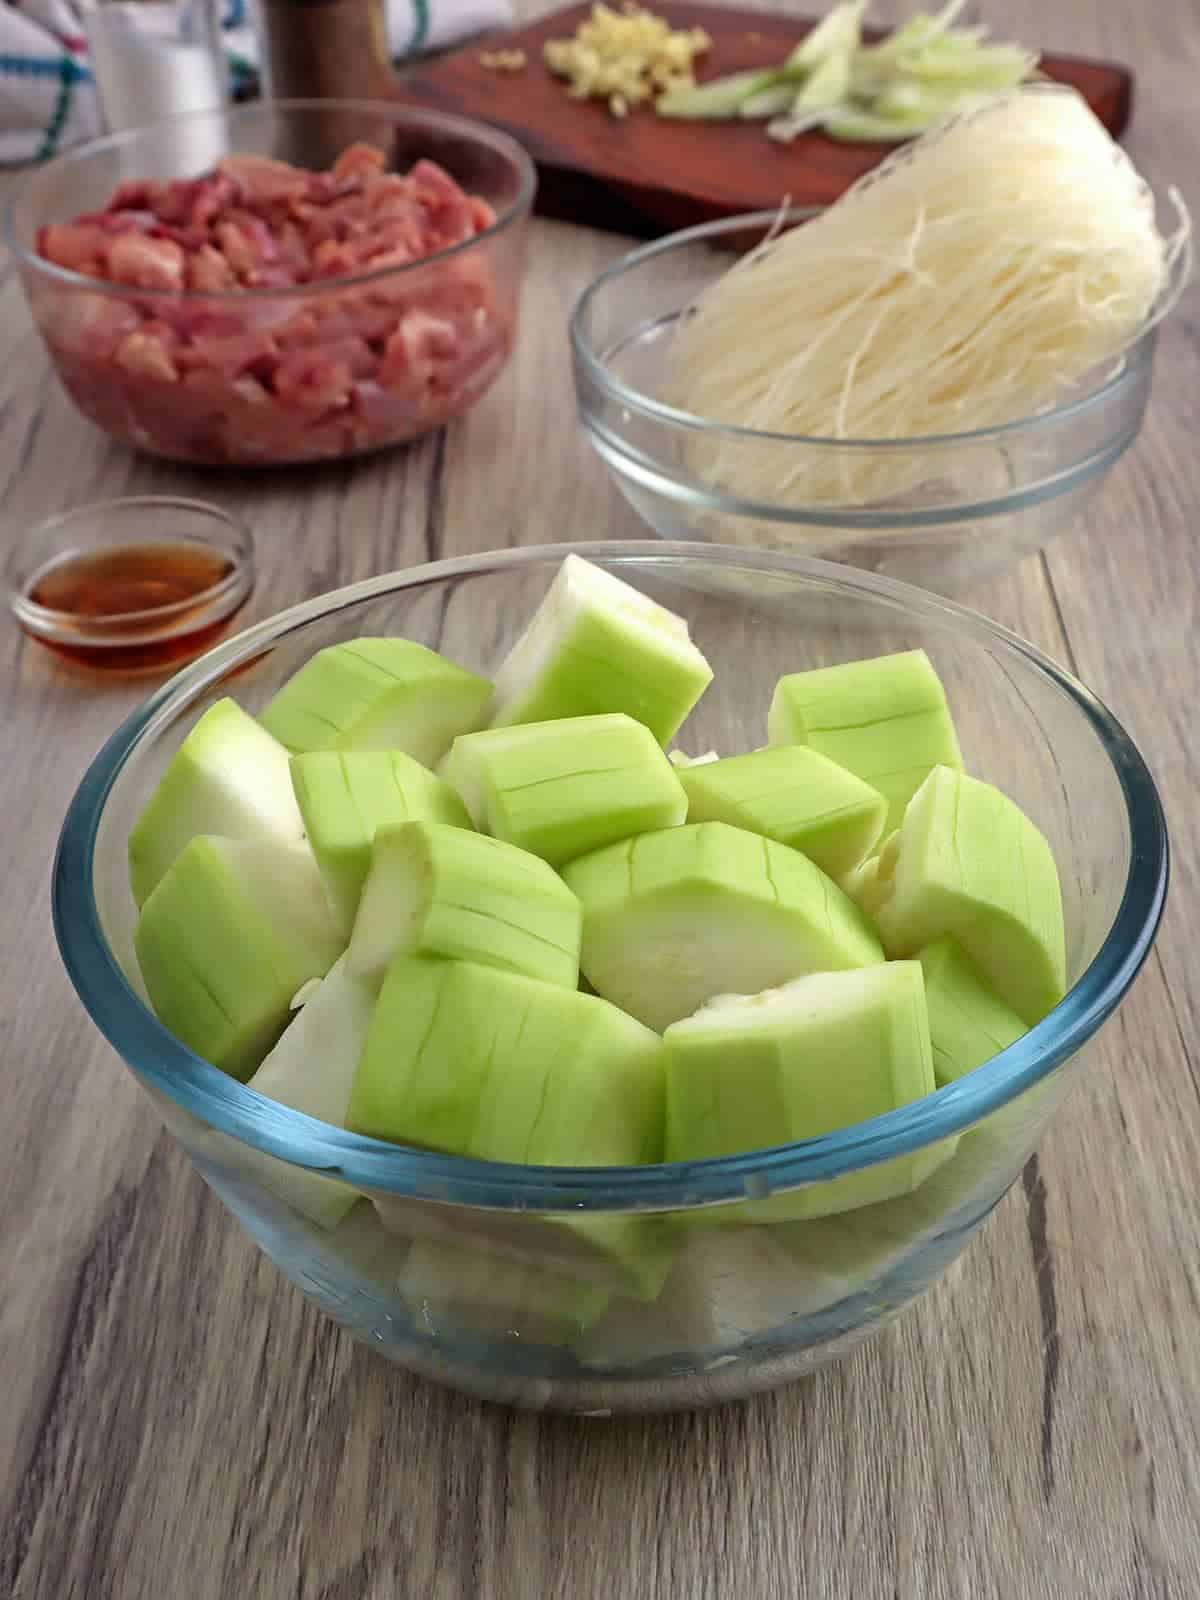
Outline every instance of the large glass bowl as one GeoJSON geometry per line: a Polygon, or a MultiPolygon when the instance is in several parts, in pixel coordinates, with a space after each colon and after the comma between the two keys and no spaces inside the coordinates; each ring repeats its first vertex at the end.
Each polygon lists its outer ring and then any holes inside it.
{"type": "Polygon", "coordinates": [[[942,1273],[1005,1193],[1082,1067],[1082,1048],[1123,997],[1151,946],[1164,901],[1169,851],[1155,785],[1126,733],[1087,691],[1027,644],[981,617],[891,580],[785,555],[642,542],[535,548],[458,559],[373,579],[294,608],[213,650],[166,685],[116,732],[85,774],[65,821],[54,874],[54,922],[65,967],[94,1021],[135,1074],[205,1178],[263,1250],[301,1290],[362,1339],[410,1369],[477,1395],[525,1406],[595,1413],[689,1407],[784,1383],[838,1354],[892,1317],[942,1273]],[[1045,830],[1061,867],[1070,989],[1062,1004],[1016,1044],[960,1081],[894,1113],[819,1139],[727,1159],[630,1169],[552,1169],[486,1164],[400,1147],[340,1131],[265,1099],[194,1056],[161,1026],[140,999],[130,941],[136,915],[126,881],[126,835],[164,766],[200,711],[226,693],[253,711],[317,648],[365,634],[404,634],[483,672],[493,671],[571,547],[686,616],[717,677],[680,736],[683,749],[734,752],[762,744],[771,688],[781,673],[906,647],[926,646],[949,691],[969,769],[1003,786],[1045,830]],[[956,1137],[953,1153],[908,1197],[808,1221],[762,1222],[764,1200],[956,1137]],[[555,1215],[609,1217],[640,1213],[641,1252],[628,1272],[587,1253],[555,1215]]]}
{"type": "MultiPolygon", "coordinates": [[[[635,250],[602,272],[575,304],[570,330],[578,411],[583,430],[626,499],[659,536],[789,551],[853,564],[948,594],[999,573],[1077,524],[1110,470],[1138,434],[1149,394],[1156,338],[1153,327],[1136,340],[1120,363],[1087,374],[1054,409],[999,427],[935,437],[847,440],[771,433],[712,423],[666,401],[669,351],[677,324],[693,299],[731,266],[730,249],[759,239],[778,217],[764,211],[693,227],[635,250]],[[747,484],[785,481],[791,475],[787,496],[763,501],[747,491],[747,484]]],[[[788,224],[801,224],[816,213],[800,208],[787,214],[788,224]]]]}
{"type": "Polygon", "coordinates": [[[14,194],[6,213],[6,230],[33,317],[64,387],[83,414],[114,437],[155,455],[201,464],[255,466],[345,458],[409,440],[468,411],[503,370],[515,340],[527,224],[536,183],[533,165],[516,141],[479,123],[423,109],[368,101],[267,101],[244,107],[188,114],[95,141],[36,169],[14,194]],[[215,293],[127,287],[66,270],[38,254],[39,229],[103,208],[118,185],[131,180],[194,178],[230,154],[266,156],[323,172],[356,140],[384,150],[388,170],[405,173],[421,158],[436,162],[468,193],[489,203],[496,220],[478,234],[423,259],[283,289],[234,289],[215,293]]]}

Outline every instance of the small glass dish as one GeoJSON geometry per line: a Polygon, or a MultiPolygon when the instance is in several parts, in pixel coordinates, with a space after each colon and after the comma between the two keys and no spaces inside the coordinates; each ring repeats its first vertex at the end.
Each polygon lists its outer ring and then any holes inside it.
{"type": "Polygon", "coordinates": [[[72,663],[103,671],[143,673],[172,670],[211,646],[248,597],[254,582],[253,544],[249,527],[223,510],[200,500],[147,495],[86,504],[53,516],[27,530],[11,547],[5,567],[9,606],[25,633],[72,663]]]}

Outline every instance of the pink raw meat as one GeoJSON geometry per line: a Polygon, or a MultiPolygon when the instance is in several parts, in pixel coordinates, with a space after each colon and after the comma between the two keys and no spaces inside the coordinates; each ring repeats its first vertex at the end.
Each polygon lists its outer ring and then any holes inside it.
{"type": "Polygon", "coordinates": [[[418,161],[407,174],[389,173],[381,150],[353,144],[327,173],[315,173],[264,157],[234,154],[199,179],[123,182],[103,211],[43,227],[37,243],[41,255],[70,272],[133,290],[120,299],[48,285],[35,296],[35,313],[69,391],[88,416],[145,448],[198,461],[251,463],[317,459],[406,439],[459,415],[492,380],[511,350],[514,311],[500,300],[489,261],[477,253],[421,264],[491,227],[496,213],[429,160],[418,161]]]}

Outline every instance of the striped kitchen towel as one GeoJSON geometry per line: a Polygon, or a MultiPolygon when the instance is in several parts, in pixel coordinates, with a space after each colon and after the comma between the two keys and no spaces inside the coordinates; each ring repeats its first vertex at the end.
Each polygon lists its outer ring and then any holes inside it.
{"type": "MultiPolygon", "coordinates": [[[[0,165],[42,160],[73,144],[104,131],[96,90],[89,70],[81,7],[72,0],[0,0],[0,165]]],[[[511,0],[387,0],[390,44],[397,59],[444,47],[480,33],[512,24],[511,0]]],[[[222,0],[225,40],[234,84],[252,77],[257,56],[256,41],[247,17],[247,0],[222,0]]]]}

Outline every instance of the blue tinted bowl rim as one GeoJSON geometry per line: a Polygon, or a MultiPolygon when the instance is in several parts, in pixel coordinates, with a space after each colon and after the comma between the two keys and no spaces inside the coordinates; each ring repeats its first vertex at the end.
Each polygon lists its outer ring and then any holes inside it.
{"type": "Polygon", "coordinates": [[[906,584],[813,558],[685,543],[615,542],[529,547],[446,560],[363,581],[291,608],[219,645],[171,679],[123,722],[90,764],[69,806],[60,837],[52,875],[53,922],[60,953],[71,982],[98,1029],[144,1084],[212,1128],[261,1152],[367,1189],[437,1202],[533,1212],[667,1210],[761,1195],[857,1170],[956,1134],[1040,1083],[1080,1049],[1118,1005],[1150,951],[1164,904],[1170,865],[1166,825],[1155,784],[1137,748],[1115,718],[1084,686],[1023,639],[974,612],[906,584]],[[169,1033],[133,991],[104,935],[93,888],[94,853],[106,799],[130,755],[237,668],[293,632],[347,607],[449,581],[555,565],[572,552],[636,579],[639,567],[660,579],[695,566],[754,577],[769,575],[894,608],[1011,652],[1054,683],[1092,727],[1112,764],[1126,807],[1130,844],[1129,868],[1118,912],[1095,958],[1059,1005],[1021,1039],[973,1073],[908,1106],[821,1138],[702,1162],[614,1168],[542,1168],[483,1162],[406,1148],[343,1131],[271,1101],[202,1061],[169,1033]]]}
{"type": "Polygon", "coordinates": [[[86,142],[33,169],[13,192],[3,209],[2,237],[24,273],[35,273],[70,287],[113,298],[181,304],[191,301],[238,304],[305,300],[352,288],[359,288],[437,267],[456,256],[485,245],[530,213],[537,188],[537,173],[529,154],[515,139],[492,125],[411,103],[346,98],[334,100],[306,99],[263,100],[240,106],[182,113],[86,142]],[[17,231],[18,210],[40,182],[71,166],[83,166],[95,157],[139,143],[157,131],[165,133],[181,125],[219,121],[232,127],[273,116],[312,112],[326,115],[340,111],[377,113],[397,124],[419,125],[490,148],[510,162],[518,177],[518,193],[487,228],[456,244],[410,262],[288,287],[203,291],[136,287],[91,277],[57,265],[26,244],[17,231]]]}
{"type": "MultiPolygon", "coordinates": [[[[781,222],[798,223],[820,214],[821,207],[800,206],[768,211],[762,210],[702,223],[670,234],[628,252],[600,272],[578,297],[569,319],[569,337],[574,359],[594,384],[623,407],[656,422],[669,424],[679,430],[723,438],[733,444],[773,444],[789,448],[812,447],[844,453],[894,452],[912,448],[946,448],[1004,442],[1022,432],[1047,429],[1080,416],[1104,402],[1111,393],[1134,380],[1154,353],[1157,318],[1130,341],[1109,371],[1084,390],[1047,409],[1000,424],[960,432],[892,437],[845,437],[795,434],[742,427],[693,414],[631,387],[612,374],[594,344],[587,325],[593,306],[606,289],[643,264],[688,246],[709,242],[725,235],[766,230],[781,222]]],[[[754,503],[760,516],[771,515],[770,503],[754,503]]]]}

